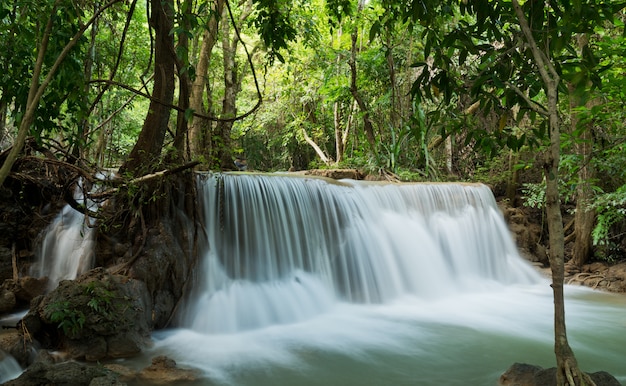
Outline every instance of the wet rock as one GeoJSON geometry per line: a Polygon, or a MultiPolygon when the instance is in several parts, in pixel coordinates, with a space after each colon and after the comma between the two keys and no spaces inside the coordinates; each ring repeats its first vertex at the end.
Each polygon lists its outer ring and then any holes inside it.
{"type": "Polygon", "coordinates": [[[67,386],[85,386],[96,385],[102,385],[106,384],[120,386],[124,383],[98,383],[107,380],[114,382],[116,378],[115,374],[101,367],[92,366],[72,361],[59,363],[50,363],[46,361],[38,361],[32,365],[19,377],[4,384],[7,386],[37,386],[44,385],[67,386]]]}
{"type": "Polygon", "coordinates": [[[89,384],[89,386],[126,386],[126,383],[125,383],[120,380],[119,380],[117,376],[112,374],[106,374],[108,375],[93,378],[89,384]]]}
{"type": "Polygon", "coordinates": [[[18,363],[23,367],[30,365],[34,361],[36,354],[36,349],[38,348],[38,344],[22,334],[21,331],[13,330],[14,331],[4,332],[0,337],[0,349],[15,358],[18,363]]]}
{"type": "Polygon", "coordinates": [[[533,262],[539,262],[545,266],[549,266],[548,256],[545,247],[540,243],[542,230],[540,226],[529,221],[529,215],[524,208],[512,207],[507,201],[499,201],[498,205],[507,223],[512,236],[516,243],[520,252],[524,257],[533,262]]]}
{"type": "Polygon", "coordinates": [[[36,297],[44,294],[46,290],[48,282],[48,278],[38,278],[27,276],[19,278],[18,280],[9,279],[4,281],[1,288],[14,294],[17,306],[27,306],[36,297]]]}
{"type": "Polygon", "coordinates": [[[176,219],[164,219],[155,227],[148,231],[146,242],[141,254],[130,270],[128,275],[146,284],[153,306],[151,310],[151,322],[154,328],[163,328],[167,326],[174,311],[176,303],[183,295],[185,284],[189,278],[192,252],[193,228],[184,214],[180,214],[176,219]]]}
{"type": "Polygon", "coordinates": [[[22,324],[44,347],[65,351],[70,358],[91,361],[113,358],[129,357],[138,354],[149,341],[149,335],[152,327],[150,322],[151,300],[144,283],[122,276],[109,274],[104,269],[98,268],[75,280],[62,281],[56,289],[47,295],[34,299],[28,314],[22,320],[22,324]]]}
{"type": "Polygon", "coordinates": [[[515,363],[501,375],[499,379],[499,385],[504,386],[534,386],[535,384],[534,378],[537,373],[543,369],[538,366],[522,363],[515,363]]]}
{"type": "Polygon", "coordinates": [[[144,384],[159,385],[164,385],[183,382],[191,382],[198,379],[198,374],[192,370],[179,368],[174,360],[165,356],[158,356],[152,359],[152,364],[140,372],[137,376],[140,381],[144,384]]]}
{"type": "MultiPolygon", "coordinates": [[[[521,363],[514,363],[506,372],[501,375],[499,382],[499,386],[549,386],[556,385],[556,368],[543,369],[542,367],[521,363]]],[[[612,375],[604,371],[594,372],[589,374],[591,378],[596,384],[596,386],[622,386],[612,375]]]]}
{"type": "Polygon", "coordinates": [[[14,293],[6,289],[0,288],[0,313],[4,313],[9,312],[15,308],[16,304],[16,298],[14,293]]]}
{"type": "Polygon", "coordinates": [[[12,254],[11,249],[6,247],[2,245],[2,240],[0,240],[0,283],[7,279],[11,278],[13,274],[12,259],[12,254]]]}
{"type": "Polygon", "coordinates": [[[310,170],[307,170],[295,173],[305,175],[309,175],[322,177],[334,179],[349,179],[360,180],[364,179],[364,175],[356,169],[314,169],[310,170]]]}

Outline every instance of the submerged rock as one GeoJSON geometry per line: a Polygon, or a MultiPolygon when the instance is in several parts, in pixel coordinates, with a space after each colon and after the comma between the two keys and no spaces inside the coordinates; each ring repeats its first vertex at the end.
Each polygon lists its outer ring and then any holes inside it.
{"type": "MultiPolygon", "coordinates": [[[[549,386],[556,385],[556,368],[544,369],[538,366],[521,363],[514,363],[506,372],[501,375],[498,385],[503,386],[549,386]]],[[[603,370],[595,373],[588,373],[597,386],[621,386],[621,384],[611,375],[603,370]]]]}
{"type": "Polygon", "coordinates": [[[192,370],[179,368],[174,360],[165,356],[158,356],[152,359],[152,364],[141,371],[138,375],[138,379],[142,381],[142,384],[161,385],[184,382],[190,382],[198,379],[198,374],[192,370]]]}
{"type": "MultiPolygon", "coordinates": [[[[139,371],[137,371],[127,366],[117,363],[111,363],[104,365],[105,368],[116,374],[116,378],[123,382],[127,382],[131,384],[139,384],[143,386],[153,386],[174,384],[179,385],[196,382],[200,379],[200,374],[195,370],[179,368],[174,360],[166,356],[162,356],[153,357],[151,365],[139,371]]],[[[202,384],[207,384],[205,379],[202,384]]]]}

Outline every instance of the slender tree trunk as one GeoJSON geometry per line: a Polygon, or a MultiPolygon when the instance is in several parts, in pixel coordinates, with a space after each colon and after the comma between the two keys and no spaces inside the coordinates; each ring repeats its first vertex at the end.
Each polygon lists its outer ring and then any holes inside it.
{"type": "MultiPolygon", "coordinates": [[[[211,111],[212,97],[209,91],[208,70],[211,61],[212,51],[217,40],[219,24],[224,7],[224,0],[214,0],[212,7],[212,12],[205,31],[203,35],[198,62],[196,66],[196,77],[191,87],[190,102],[190,108],[201,114],[206,114],[211,111]],[[208,106],[205,106],[203,102],[206,89],[207,102],[208,106]]],[[[210,138],[206,138],[210,132],[211,128],[211,122],[201,118],[195,117],[189,125],[189,133],[190,151],[192,158],[203,155],[208,157],[209,151],[206,147],[210,145],[210,138]]]]}
{"type": "Polygon", "coordinates": [[[558,113],[558,89],[560,78],[548,55],[539,49],[518,0],[512,0],[513,7],[519,21],[521,29],[532,53],[534,61],[540,74],[548,100],[549,137],[550,144],[548,149],[545,153],[543,167],[546,180],[546,212],[549,234],[549,243],[550,247],[549,256],[551,270],[555,312],[554,318],[555,344],[554,348],[557,365],[557,372],[556,376],[557,386],[567,386],[594,385],[593,381],[579,369],[578,364],[567,338],[565,319],[564,286],[564,234],[558,185],[559,179],[560,144],[560,125],[558,113]]]}
{"type": "MultiPolygon", "coordinates": [[[[578,174],[578,183],[576,189],[576,208],[574,220],[574,243],[572,259],[572,263],[579,267],[587,263],[592,253],[592,233],[595,221],[596,214],[594,210],[589,207],[593,196],[593,192],[590,181],[595,177],[595,171],[591,163],[593,144],[592,132],[593,128],[591,124],[582,130],[580,136],[574,145],[574,151],[579,156],[581,164],[578,174]]],[[[575,95],[573,86],[569,84],[570,96],[570,104],[571,128],[572,134],[578,130],[579,122],[578,115],[575,109],[584,103],[575,95]]],[[[585,104],[589,109],[598,102],[594,100],[590,100],[585,104]]]]}
{"type": "Polygon", "coordinates": [[[589,208],[593,195],[593,192],[589,181],[595,177],[595,173],[593,168],[589,163],[591,156],[591,143],[586,141],[591,141],[591,132],[585,131],[582,136],[581,140],[586,142],[576,145],[578,154],[582,156],[583,165],[578,172],[578,177],[579,181],[576,190],[576,198],[577,196],[574,227],[575,241],[573,252],[572,262],[579,267],[586,264],[592,254],[592,233],[595,221],[596,214],[594,209],[589,208]]]}
{"type": "Polygon", "coordinates": [[[155,70],[153,92],[154,99],[150,102],[149,110],[138,138],[127,160],[120,168],[120,172],[129,172],[135,176],[153,171],[155,162],[159,160],[170,118],[170,108],[166,105],[170,105],[173,101],[175,84],[175,71],[174,38],[171,33],[173,26],[173,0],[150,0],[151,10],[150,25],[155,31],[155,70]]]}
{"type": "Polygon", "coordinates": [[[176,150],[176,156],[182,159],[186,158],[184,152],[186,143],[185,139],[188,139],[188,123],[187,112],[190,107],[190,98],[191,80],[189,76],[189,68],[190,64],[189,51],[189,38],[186,31],[192,30],[190,23],[192,8],[192,4],[190,0],[184,0],[180,6],[180,11],[182,18],[182,31],[178,33],[177,38],[176,55],[176,65],[178,80],[178,105],[179,109],[177,112],[176,131],[174,141],[174,147],[176,150]]]}
{"type": "Polygon", "coordinates": [[[507,181],[506,192],[506,196],[511,206],[515,206],[515,202],[519,180],[519,170],[515,166],[519,160],[519,153],[510,150],[509,155],[509,171],[510,175],[507,181]]]}
{"type": "Polygon", "coordinates": [[[337,100],[333,106],[334,129],[335,139],[336,156],[335,159],[337,163],[341,162],[343,160],[344,148],[344,144],[342,139],[343,137],[343,131],[341,125],[342,120],[341,115],[341,109],[340,104],[337,100]]]}
{"type": "Polygon", "coordinates": [[[6,124],[7,108],[7,102],[4,100],[0,100],[0,149],[2,148],[1,146],[5,139],[5,137],[8,137],[8,133],[6,124]]]}
{"type": "MultiPolygon", "coordinates": [[[[95,47],[99,24],[97,20],[91,26],[89,47],[84,64],[84,70],[85,84],[82,97],[85,104],[88,105],[90,87],[89,86],[89,82],[92,77],[95,58],[95,47]]],[[[85,147],[88,142],[89,122],[89,116],[85,116],[79,124],[78,127],[78,132],[71,153],[76,159],[80,159],[86,156],[86,149],[85,147]]],[[[98,7],[97,2],[93,3],[94,13],[98,7]]]]}
{"type": "Polygon", "coordinates": [[[396,131],[400,128],[401,115],[400,114],[401,108],[400,104],[401,100],[398,95],[397,77],[396,75],[395,62],[393,56],[392,36],[392,31],[387,30],[385,39],[386,51],[386,60],[389,73],[389,77],[391,94],[391,110],[390,115],[391,123],[396,131]]]}
{"type": "MultiPolygon", "coordinates": [[[[236,100],[241,87],[241,77],[239,76],[236,58],[239,37],[235,30],[232,37],[231,35],[230,22],[222,21],[222,28],[223,70],[224,68],[224,96],[222,104],[221,118],[234,118],[237,113],[236,100]]],[[[231,133],[233,121],[221,121],[216,125],[214,137],[219,139],[219,143],[214,144],[214,160],[219,163],[219,168],[225,170],[233,169],[233,161],[231,145],[231,133]]],[[[252,1],[246,1],[245,8],[239,18],[240,25],[247,19],[252,12],[252,1]]],[[[237,26],[233,26],[233,31],[236,27],[237,26]]]]}
{"type": "MultiPolygon", "coordinates": [[[[237,112],[236,105],[236,98],[237,92],[236,88],[238,75],[237,72],[236,53],[237,39],[231,40],[230,34],[231,30],[229,21],[225,21],[221,23],[222,40],[224,87],[224,94],[222,102],[221,118],[231,118],[235,117],[237,112]]],[[[230,135],[233,122],[221,121],[217,123],[213,137],[220,142],[214,143],[212,150],[213,156],[211,162],[216,162],[216,167],[223,170],[228,170],[233,169],[233,162],[231,150],[231,142],[230,135]]]]}
{"type": "MultiPolygon", "coordinates": [[[[351,34],[351,54],[349,62],[351,77],[350,90],[353,97],[357,103],[363,115],[364,131],[372,152],[373,154],[377,154],[376,147],[376,140],[375,138],[373,124],[370,117],[370,110],[360,93],[357,84],[357,70],[356,61],[357,43],[359,23],[356,23],[351,34]]],[[[364,5],[363,1],[360,0],[358,7],[358,14],[360,14],[364,5]]]]}

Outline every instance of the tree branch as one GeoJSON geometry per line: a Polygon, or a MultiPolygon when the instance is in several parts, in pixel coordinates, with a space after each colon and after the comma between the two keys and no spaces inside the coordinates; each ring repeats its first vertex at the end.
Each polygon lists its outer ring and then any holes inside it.
{"type": "Polygon", "coordinates": [[[506,81],[506,85],[510,88],[524,100],[530,109],[543,116],[550,116],[547,110],[537,102],[531,99],[516,86],[506,81]]]}

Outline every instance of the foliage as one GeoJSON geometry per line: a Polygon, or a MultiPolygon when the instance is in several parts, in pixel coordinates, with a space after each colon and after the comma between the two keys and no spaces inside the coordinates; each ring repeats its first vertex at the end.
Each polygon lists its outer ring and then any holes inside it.
{"type": "Polygon", "coordinates": [[[58,328],[62,329],[65,335],[69,337],[78,337],[82,330],[86,320],[85,314],[82,311],[71,306],[69,301],[54,302],[48,306],[47,311],[49,313],[51,322],[58,323],[58,328]]]}
{"type": "Polygon", "coordinates": [[[545,205],[545,179],[540,183],[524,183],[523,186],[522,193],[523,205],[530,208],[540,209],[544,209],[545,205]]]}
{"type": "MultiPolygon", "coordinates": [[[[606,248],[612,247],[614,250],[618,246],[623,238],[623,226],[618,226],[626,222],[626,185],[623,185],[613,192],[598,195],[594,201],[590,206],[590,209],[594,209],[597,214],[596,224],[592,233],[594,245],[606,248]],[[620,232],[615,234],[615,229],[617,225],[620,232]]],[[[610,257],[605,254],[605,258],[610,257]]]]}
{"type": "MultiPolygon", "coordinates": [[[[55,8],[52,1],[36,2],[18,0],[11,2],[3,2],[0,6],[0,61],[4,64],[3,71],[0,75],[0,102],[12,105],[11,114],[17,127],[24,114],[36,57],[48,16],[54,19],[44,62],[44,71],[50,69],[70,38],[77,32],[84,15],[83,9],[70,1],[59,1],[55,8]]],[[[57,70],[57,74],[43,95],[30,133],[40,142],[49,135],[60,135],[72,143],[78,140],[74,134],[79,121],[85,116],[87,107],[84,98],[85,78],[83,74],[82,60],[86,39],[82,38],[57,70]]]]}
{"type": "Polygon", "coordinates": [[[66,287],[62,295],[58,294],[52,301],[45,306],[44,313],[47,319],[58,326],[69,339],[76,339],[87,336],[93,329],[106,328],[116,325],[124,312],[125,300],[116,290],[112,289],[108,283],[94,280],[88,282],[66,287]],[[63,296],[66,298],[56,300],[59,296],[63,296]]]}

